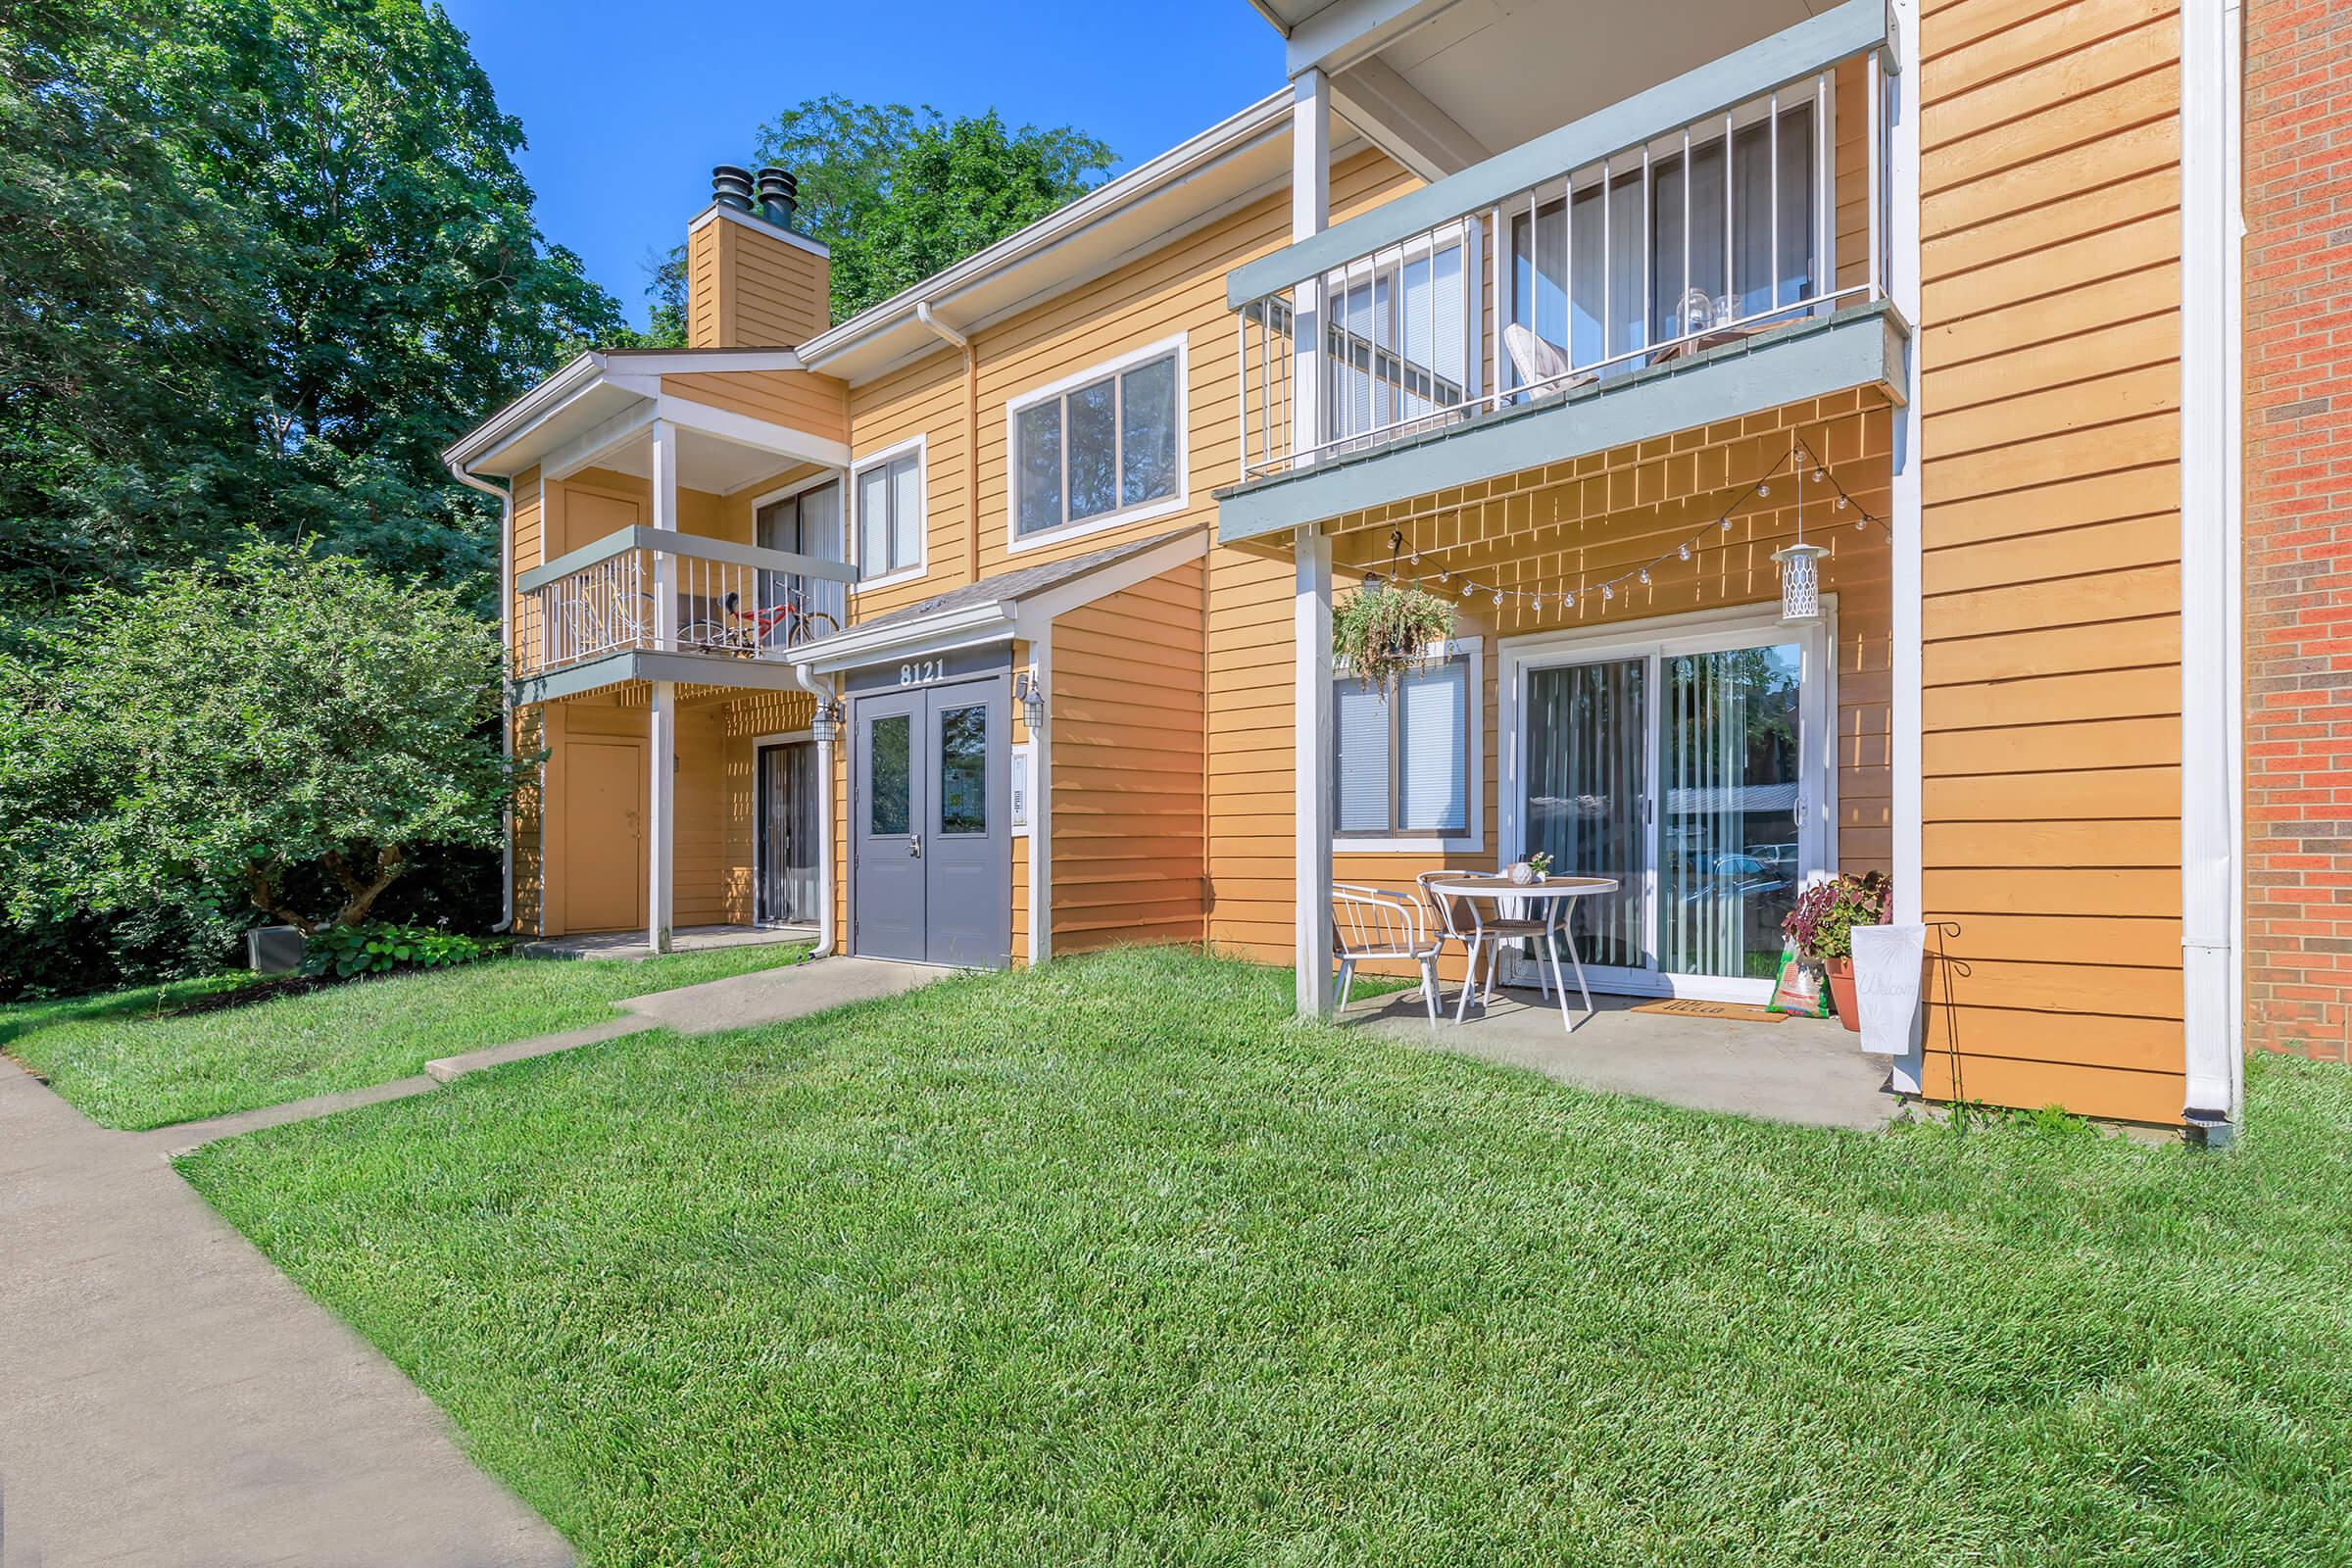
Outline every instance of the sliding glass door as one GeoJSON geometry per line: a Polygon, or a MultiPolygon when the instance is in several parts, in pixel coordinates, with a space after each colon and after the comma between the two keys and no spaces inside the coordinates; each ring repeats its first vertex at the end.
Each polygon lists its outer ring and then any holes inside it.
{"type": "Polygon", "coordinates": [[[1716,619],[1686,635],[1633,645],[1585,642],[1506,656],[1505,677],[1514,683],[1519,772],[1504,846],[1516,857],[1548,852],[1555,873],[1612,877],[1622,888],[1607,898],[1577,901],[1574,933],[1585,963],[1620,990],[1737,999],[1763,994],[1778,967],[1782,922],[1807,873],[1826,866],[1829,761],[1825,745],[1827,638],[1820,630],[1716,619]]]}

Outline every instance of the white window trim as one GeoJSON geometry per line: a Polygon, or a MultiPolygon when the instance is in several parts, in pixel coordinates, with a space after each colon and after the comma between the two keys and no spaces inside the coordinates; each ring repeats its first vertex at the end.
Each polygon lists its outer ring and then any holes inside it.
{"type": "Polygon", "coordinates": [[[1189,348],[1187,335],[1181,333],[1142,347],[1008,400],[1004,419],[1007,487],[1005,526],[1007,554],[1016,554],[1184,511],[1189,507],[1189,348]],[[1026,410],[1172,352],[1175,357],[1176,471],[1178,484],[1174,495],[1024,535],[1019,532],[1017,416],[1026,410]]]}
{"type": "MultiPolygon", "coordinates": [[[[1485,849],[1483,813],[1484,782],[1485,697],[1483,637],[1469,636],[1432,643],[1423,650],[1425,660],[1466,655],[1468,690],[1466,778],[1467,797],[1466,829],[1459,833],[1408,833],[1386,835],[1350,835],[1338,833],[1334,814],[1333,850],[1338,854],[1477,854],[1485,849]]],[[[1344,662],[1334,663],[1333,684],[1348,676],[1348,666],[1344,662]]]]}
{"type": "Polygon", "coordinates": [[[850,564],[862,569],[861,551],[863,531],[858,503],[859,479],[865,471],[912,454],[915,458],[918,508],[922,514],[918,531],[918,550],[915,563],[876,577],[862,578],[849,585],[852,594],[859,594],[920,578],[927,572],[928,541],[928,488],[927,434],[920,434],[855,459],[848,469],[844,502],[847,535],[844,548],[850,564]]]}

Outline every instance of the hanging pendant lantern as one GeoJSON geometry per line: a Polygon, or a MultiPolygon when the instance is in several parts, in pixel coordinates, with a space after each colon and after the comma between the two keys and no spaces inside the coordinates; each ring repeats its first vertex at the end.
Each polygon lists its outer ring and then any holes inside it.
{"type": "MultiPolygon", "coordinates": [[[[1828,553],[1827,548],[1803,542],[1804,493],[1800,484],[1796,494],[1796,542],[1775,552],[1773,558],[1780,567],[1782,591],[1781,622],[1791,624],[1816,622],[1821,618],[1819,560],[1828,553]]],[[[1788,461],[1793,467],[1797,448],[1792,442],[1788,461]]]]}
{"type": "Polygon", "coordinates": [[[1785,547],[1773,555],[1781,569],[1782,604],[1781,622],[1786,623],[1811,623],[1821,619],[1819,559],[1829,553],[1825,547],[1800,542],[1785,547]]]}

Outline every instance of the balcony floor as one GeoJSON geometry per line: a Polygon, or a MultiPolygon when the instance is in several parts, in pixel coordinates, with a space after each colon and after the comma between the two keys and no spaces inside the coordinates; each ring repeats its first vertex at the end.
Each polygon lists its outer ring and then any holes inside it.
{"type": "Polygon", "coordinates": [[[1432,1027],[1417,989],[1353,1002],[1340,1021],[1385,1036],[1534,1071],[1580,1088],[1636,1096],[1696,1110],[1732,1113],[1795,1124],[1876,1131],[1888,1125],[1900,1102],[1882,1088],[1888,1075],[1886,1061],[1860,1053],[1857,1037],[1833,1020],[1790,1019],[1770,1023],[1634,1012],[1641,999],[1595,996],[1598,1012],[1570,1034],[1564,1031],[1558,1006],[1536,991],[1497,988],[1494,1004],[1483,1013],[1475,1003],[1464,1023],[1450,1021],[1455,990],[1442,991],[1446,1019],[1432,1027]]]}

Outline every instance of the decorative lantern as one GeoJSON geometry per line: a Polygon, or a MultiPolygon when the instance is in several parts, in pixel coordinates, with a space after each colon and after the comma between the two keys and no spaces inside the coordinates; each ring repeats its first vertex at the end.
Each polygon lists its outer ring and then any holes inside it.
{"type": "Polygon", "coordinates": [[[1785,623],[1809,623],[1821,619],[1818,560],[1829,553],[1825,547],[1799,542],[1776,551],[1773,558],[1781,567],[1782,605],[1781,621],[1785,623]]]}
{"type": "Polygon", "coordinates": [[[1048,703],[1046,689],[1033,666],[1016,674],[1014,685],[1014,697],[1022,704],[1024,723],[1033,735],[1042,734],[1047,720],[1048,703]]]}
{"type": "MultiPolygon", "coordinates": [[[[1804,490],[1800,481],[1796,488],[1796,542],[1774,553],[1782,573],[1782,623],[1812,623],[1821,618],[1819,559],[1830,552],[1824,547],[1803,542],[1804,490]]],[[[1793,468],[1797,447],[1793,438],[1788,463],[1793,468]]],[[[1759,483],[1758,493],[1763,494],[1766,488],[1759,483]]]]}

